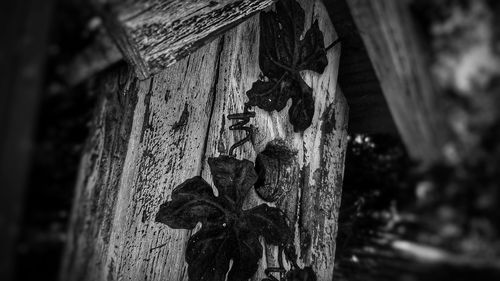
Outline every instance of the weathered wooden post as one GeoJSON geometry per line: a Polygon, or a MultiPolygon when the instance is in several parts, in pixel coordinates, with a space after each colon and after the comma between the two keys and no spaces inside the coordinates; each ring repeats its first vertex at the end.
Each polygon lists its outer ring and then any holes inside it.
{"type": "MultiPolygon", "coordinates": [[[[137,79],[133,70],[120,67],[100,77],[97,90],[102,97],[81,164],[67,245],[60,280],[188,280],[184,251],[191,231],[173,229],[154,221],[160,204],[168,200],[174,187],[191,177],[199,175],[210,181],[206,158],[228,153],[229,147],[244,137],[242,133],[227,130],[231,122],[226,118],[229,114],[241,112],[248,99],[246,93],[261,74],[259,63],[259,17],[257,14],[175,64],[143,81],[137,79]]],[[[314,113],[311,126],[302,132],[294,132],[288,114],[289,102],[285,110],[270,113],[255,107],[256,116],[251,122],[256,129],[253,145],[247,144],[237,151],[237,158],[254,160],[270,141],[281,138],[289,149],[297,151],[294,161],[297,168],[291,175],[295,184],[277,204],[287,213],[295,229],[295,244],[299,252],[300,266],[312,266],[319,280],[331,280],[333,275],[337,215],[339,207],[347,136],[347,104],[336,82],[340,46],[327,50],[328,64],[322,75],[312,71],[301,71],[302,78],[313,89],[314,113]]],[[[305,32],[317,20],[326,46],[335,41],[336,34],[321,0],[298,0],[305,13],[305,32]]],[[[276,247],[266,246],[257,272],[251,280],[260,280],[266,276],[264,270],[268,267],[276,265],[276,247]]],[[[249,208],[262,200],[253,192],[245,204],[249,208]]]]}

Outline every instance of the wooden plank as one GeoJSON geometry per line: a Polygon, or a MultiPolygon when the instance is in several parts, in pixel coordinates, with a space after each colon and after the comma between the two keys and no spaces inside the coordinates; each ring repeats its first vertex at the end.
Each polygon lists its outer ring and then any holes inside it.
{"type": "Polygon", "coordinates": [[[437,91],[432,80],[427,59],[410,14],[407,1],[390,0],[386,1],[352,0],[346,0],[380,82],[383,92],[399,131],[411,155],[419,160],[430,161],[442,158],[446,147],[452,144],[454,137],[446,123],[441,92],[437,91]]]}
{"type": "Polygon", "coordinates": [[[113,72],[105,78],[99,91],[103,99],[98,109],[93,131],[82,159],[61,275],[61,280],[182,280],[186,277],[184,262],[184,245],[189,235],[187,231],[174,230],[153,221],[160,204],[165,201],[174,187],[184,180],[200,173],[211,108],[219,50],[219,41],[215,40],[194,54],[146,81],[138,81],[133,72],[113,72]]]}
{"type": "MultiPolygon", "coordinates": [[[[268,113],[257,108],[256,115],[252,122],[256,129],[255,141],[253,145],[248,144],[237,150],[237,158],[255,159],[257,153],[262,152],[267,143],[278,138],[286,141],[292,150],[297,150],[298,154],[296,161],[297,167],[292,169],[289,182],[295,183],[288,195],[277,203],[280,208],[284,209],[294,225],[296,234],[295,242],[300,258],[299,265],[311,265],[317,274],[319,280],[332,280],[333,272],[338,209],[340,205],[340,199],[344,162],[344,153],[347,141],[347,104],[336,82],[340,52],[340,47],[328,51],[329,64],[322,75],[307,71],[302,74],[306,82],[314,89],[315,101],[315,112],[312,124],[304,133],[294,133],[288,119],[288,107],[280,112],[268,113]]],[[[229,122],[226,118],[228,114],[242,112],[244,103],[248,100],[245,93],[259,77],[260,71],[258,58],[259,34],[259,19],[255,17],[225,34],[218,83],[207,146],[206,157],[227,154],[231,145],[245,136],[242,132],[228,131],[229,122]]],[[[306,30],[316,18],[325,37],[325,46],[337,39],[335,31],[321,0],[302,0],[298,1],[305,10],[306,30]]],[[[267,246],[265,256],[257,273],[252,280],[260,281],[265,277],[264,268],[277,266],[277,248],[272,246],[267,246]]],[[[246,203],[248,207],[263,202],[254,192],[246,203]]],[[[211,178],[206,165],[202,173],[204,178],[211,178]]]]}
{"type": "MultiPolygon", "coordinates": [[[[206,163],[207,157],[227,153],[231,144],[242,137],[239,132],[228,131],[227,114],[243,111],[247,91],[259,76],[260,71],[258,63],[259,21],[257,15],[218,39],[148,80],[140,81],[130,72],[121,73],[114,72],[105,77],[100,91],[103,97],[88,146],[82,160],[71,222],[71,227],[60,280],[187,280],[184,252],[190,232],[185,230],[174,230],[153,220],[160,205],[169,198],[173,188],[187,179],[200,174],[210,181],[206,163]]],[[[347,104],[336,83],[340,50],[338,46],[328,52],[329,64],[323,75],[306,71],[302,73],[305,80],[314,90],[316,109],[312,126],[302,134],[294,133],[289,121],[287,110],[271,114],[257,109],[257,117],[254,121],[257,131],[255,144],[238,151],[238,156],[252,159],[263,150],[267,142],[279,137],[285,139],[298,153],[298,168],[293,175],[294,189],[280,204],[296,224],[296,243],[301,255],[300,265],[313,265],[320,280],[329,280],[333,275],[336,230],[346,144],[347,104]],[[309,247],[300,246],[308,241],[309,247]]],[[[324,32],[326,45],[335,40],[335,32],[320,0],[302,0],[301,5],[306,9],[307,29],[314,19],[318,19],[320,29],[324,32]]],[[[264,276],[264,268],[276,263],[276,248],[268,247],[254,280],[261,280],[264,276]]],[[[259,200],[254,193],[247,203],[248,207],[259,200]]]]}
{"type": "Polygon", "coordinates": [[[326,8],[333,22],[335,28],[342,41],[342,53],[339,65],[339,74],[338,81],[348,102],[350,110],[349,123],[349,130],[350,134],[387,134],[398,135],[398,132],[381,89],[380,84],[355,23],[350,13],[349,9],[345,0],[323,0],[326,8]]]}
{"type": "Polygon", "coordinates": [[[29,170],[32,141],[43,80],[43,73],[53,1],[22,0],[18,1],[4,1],[0,10],[0,35],[2,39],[0,46],[0,183],[0,280],[11,280],[13,272],[15,251],[19,229],[19,221],[22,215],[22,208],[24,200],[24,191],[29,170]]]}
{"type": "Polygon", "coordinates": [[[127,60],[134,65],[139,78],[144,79],[178,61],[214,38],[219,34],[259,11],[271,5],[275,0],[253,0],[187,1],[183,0],[163,1],[151,0],[133,1],[100,0],[99,4],[106,27],[127,60]]]}

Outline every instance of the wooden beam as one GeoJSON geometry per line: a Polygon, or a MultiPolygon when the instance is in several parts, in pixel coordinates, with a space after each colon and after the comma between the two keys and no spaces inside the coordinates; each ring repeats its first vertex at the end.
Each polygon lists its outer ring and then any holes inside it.
{"type": "MultiPolygon", "coordinates": [[[[139,81],[132,72],[113,71],[101,79],[101,101],[88,144],[82,159],[61,276],[61,280],[187,280],[184,251],[191,232],[183,230],[175,230],[154,221],[160,205],[169,198],[173,189],[188,178],[199,175],[211,181],[206,161],[208,157],[227,154],[230,145],[241,139],[241,132],[229,131],[228,114],[241,112],[247,99],[246,93],[261,73],[258,61],[259,39],[259,19],[256,15],[175,64],[144,81],[139,81]]],[[[304,72],[302,77],[313,88],[316,106],[312,126],[303,133],[295,133],[289,121],[288,110],[270,113],[257,109],[253,124],[256,128],[255,142],[238,149],[237,157],[253,160],[269,141],[280,138],[298,151],[296,162],[298,168],[292,176],[296,184],[279,205],[284,208],[296,227],[295,242],[301,258],[299,264],[312,266],[318,275],[318,280],[332,280],[338,212],[340,200],[347,135],[347,104],[336,82],[340,47],[335,47],[328,52],[329,63],[324,73],[304,72]]],[[[336,39],[335,31],[320,0],[300,0],[306,14],[306,30],[317,18],[327,46],[336,39]]],[[[258,271],[252,280],[263,280],[265,267],[277,265],[277,247],[266,246],[258,271]]],[[[261,201],[253,191],[247,202],[249,206],[261,201]]]]}
{"type": "Polygon", "coordinates": [[[183,0],[163,1],[150,0],[142,1],[128,1],[96,0],[108,31],[127,60],[134,66],[138,77],[144,79],[178,61],[213,39],[219,34],[259,11],[270,6],[276,0],[253,0],[187,1],[183,0]]]}
{"type": "Polygon", "coordinates": [[[382,93],[381,87],[363,42],[355,24],[345,0],[323,0],[335,28],[342,42],[342,54],[340,58],[339,69],[338,82],[343,91],[349,105],[349,134],[389,134],[397,136],[399,134],[390,112],[386,101],[382,93]]]}
{"type": "Polygon", "coordinates": [[[11,280],[12,276],[15,257],[15,251],[24,198],[24,190],[30,166],[30,156],[33,135],[43,80],[43,68],[45,60],[51,11],[53,6],[53,1],[22,0],[18,1],[4,1],[0,10],[0,36],[2,40],[0,47],[0,165],[0,250],[0,280],[11,280]]]}
{"type": "Polygon", "coordinates": [[[422,161],[429,161],[441,159],[447,146],[453,143],[454,137],[446,121],[445,111],[442,94],[435,88],[430,69],[428,59],[423,49],[423,43],[419,37],[410,13],[407,1],[393,0],[381,1],[359,0],[346,0],[357,27],[368,52],[394,120],[411,156],[422,161]]]}

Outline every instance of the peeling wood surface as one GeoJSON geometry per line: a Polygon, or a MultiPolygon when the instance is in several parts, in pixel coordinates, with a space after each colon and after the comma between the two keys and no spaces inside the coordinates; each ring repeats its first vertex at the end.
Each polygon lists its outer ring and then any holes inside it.
{"type": "Polygon", "coordinates": [[[200,174],[205,141],[213,96],[214,70],[218,61],[219,44],[217,40],[184,60],[146,81],[138,81],[132,72],[112,72],[103,80],[103,100],[99,108],[93,131],[81,164],[67,245],[60,280],[184,280],[186,275],[184,263],[184,246],[189,236],[187,231],[174,230],[154,222],[154,217],[159,206],[165,200],[176,185],[188,178],[200,174]],[[178,123],[183,118],[188,121],[178,123]]]}
{"type": "Polygon", "coordinates": [[[127,60],[135,66],[138,77],[144,79],[174,63],[191,53],[226,30],[259,11],[270,6],[275,0],[229,0],[207,1],[181,0],[161,1],[153,0],[131,1],[102,0],[97,2],[102,6],[104,22],[110,33],[127,60]]]}
{"type": "MultiPolygon", "coordinates": [[[[78,183],[78,190],[72,217],[70,236],[65,255],[61,280],[187,280],[184,252],[190,233],[184,230],[175,230],[153,221],[160,204],[169,198],[173,188],[187,179],[200,174],[210,182],[211,176],[205,159],[227,153],[231,145],[244,137],[243,132],[229,131],[228,114],[242,112],[247,91],[260,74],[258,62],[259,24],[258,16],[254,16],[183,60],[145,81],[138,81],[131,72],[111,72],[101,83],[106,97],[101,104],[93,135],[82,161],[78,183]],[[116,124],[102,125],[108,119],[116,124]],[[119,109],[124,103],[126,110],[119,109]]],[[[253,160],[269,141],[282,137],[293,149],[298,150],[293,176],[296,184],[278,204],[285,209],[295,225],[297,247],[300,251],[301,265],[312,265],[318,275],[318,280],[331,280],[333,274],[335,242],[347,136],[347,104],[336,82],[340,50],[339,46],[328,52],[329,64],[322,75],[306,71],[302,73],[306,81],[314,90],[316,109],[312,126],[303,133],[295,133],[288,121],[287,111],[268,113],[259,109],[252,123],[256,128],[255,143],[237,149],[237,157],[253,160]]],[[[307,26],[316,18],[325,36],[325,46],[334,41],[335,32],[320,0],[302,0],[301,5],[305,8],[307,26]]],[[[276,247],[267,246],[259,270],[253,280],[262,280],[265,268],[276,264],[276,247]]],[[[261,201],[253,192],[246,204],[247,208],[261,201]]]]}
{"type": "Polygon", "coordinates": [[[425,161],[432,161],[442,158],[446,146],[452,144],[453,137],[446,123],[443,97],[434,85],[428,61],[423,49],[423,43],[419,37],[410,13],[407,1],[393,0],[381,1],[359,0],[347,0],[350,11],[358,28],[371,60],[395,122],[410,154],[417,159],[425,161]]]}

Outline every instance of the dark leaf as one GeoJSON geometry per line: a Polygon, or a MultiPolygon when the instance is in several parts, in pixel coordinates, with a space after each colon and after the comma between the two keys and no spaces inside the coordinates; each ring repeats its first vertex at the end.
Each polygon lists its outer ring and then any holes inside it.
{"type": "Polygon", "coordinates": [[[280,24],[275,13],[270,13],[262,12],[260,18],[260,28],[266,32],[261,31],[260,35],[259,58],[259,65],[264,75],[271,79],[273,78],[277,80],[281,78],[287,71],[273,62],[278,61],[286,65],[292,65],[293,61],[293,47],[288,45],[289,40],[284,37],[286,36],[280,28],[280,24]]]}
{"type": "Polygon", "coordinates": [[[288,47],[290,55],[292,59],[289,65],[291,66],[295,63],[296,55],[295,51],[299,48],[299,41],[304,29],[305,19],[305,12],[297,1],[293,0],[281,0],[276,5],[276,14],[279,23],[279,27],[282,32],[283,37],[281,39],[285,41],[284,44],[288,47]]]}
{"type": "Polygon", "coordinates": [[[254,168],[254,164],[247,160],[239,160],[230,156],[222,156],[215,158],[209,158],[208,161],[215,186],[216,186],[219,192],[219,197],[224,196],[236,203],[241,202],[251,188],[257,180],[257,175],[254,168]]]}
{"type": "Polygon", "coordinates": [[[227,156],[223,156],[216,158],[209,158],[209,163],[215,185],[218,187],[219,196],[215,197],[210,186],[199,176],[188,180],[172,191],[172,200],[161,205],[155,221],[164,223],[173,228],[181,228],[192,229],[199,222],[203,223],[201,229],[189,239],[186,251],[186,261],[188,265],[189,280],[224,281],[227,275],[229,281],[242,281],[247,280],[254,274],[258,267],[258,263],[262,255],[262,247],[259,241],[259,235],[264,236],[269,243],[279,243],[288,236],[287,222],[285,215],[275,208],[264,205],[245,211],[241,210],[241,204],[249,189],[253,186],[257,179],[253,163],[247,160],[240,160],[227,156]],[[233,263],[230,271],[229,266],[232,259],[233,263]]]}
{"type": "Polygon", "coordinates": [[[314,272],[311,267],[306,267],[303,269],[296,269],[289,271],[286,275],[286,280],[289,281],[314,281],[318,280],[314,272]]]}
{"type": "Polygon", "coordinates": [[[301,95],[294,97],[292,105],[289,110],[289,116],[290,122],[294,127],[295,132],[303,131],[311,125],[314,114],[314,100],[312,94],[312,89],[304,83],[303,89],[301,95]]]}
{"type": "Polygon", "coordinates": [[[172,193],[172,200],[161,205],[159,211],[156,216],[156,221],[163,223],[174,229],[193,229],[199,221],[204,224],[208,221],[213,222],[218,222],[223,219],[225,211],[222,202],[215,197],[211,188],[205,180],[198,176],[188,180],[174,189],[172,193]]]}
{"type": "Polygon", "coordinates": [[[287,222],[286,217],[279,209],[269,206],[265,204],[262,204],[249,210],[245,211],[245,215],[252,229],[265,238],[267,243],[278,245],[284,245],[291,237],[291,232],[287,222]]]}
{"type": "Polygon", "coordinates": [[[228,281],[246,281],[253,276],[258,268],[258,263],[262,255],[262,246],[256,234],[251,230],[240,226],[234,230],[234,233],[236,238],[232,254],[233,265],[228,275],[228,281]]]}
{"type": "Polygon", "coordinates": [[[206,229],[203,226],[202,229],[190,238],[188,244],[186,251],[186,262],[189,264],[188,271],[189,280],[224,281],[229,267],[231,257],[230,255],[235,242],[230,241],[225,228],[218,228],[206,229]]]}
{"type": "Polygon", "coordinates": [[[276,12],[262,12],[260,19],[261,28],[260,35],[259,60],[260,68],[269,81],[257,81],[247,93],[249,100],[248,105],[257,106],[267,111],[281,111],[286,105],[288,99],[292,97],[292,107],[289,111],[290,119],[295,131],[303,131],[310,126],[314,112],[314,99],[312,95],[312,90],[302,79],[299,72],[303,70],[311,70],[322,74],[328,62],[325,49],[323,35],[319,28],[318,20],[314,22],[301,41],[300,38],[304,29],[304,11],[295,0],[281,0],[276,5],[276,12]]]}
{"type": "Polygon", "coordinates": [[[297,87],[296,83],[293,79],[286,77],[282,79],[277,81],[273,80],[267,82],[259,81],[254,82],[251,89],[247,93],[249,100],[248,104],[252,106],[258,106],[263,109],[267,111],[271,111],[275,110],[280,111],[286,106],[288,99],[294,96],[300,96],[299,88],[297,87]]]}
{"type": "Polygon", "coordinates": [[[328,61],[324,44],[324,37],[322,33],[319,28],[317,19],[306,33],[301,43],[300,48],[300,58],[297,64],[299,70],[312,70],[319,73],[323,73],[324,70],[328,63],[328,61]]]}
{"type": "Polygon", "coordinates": [[[289,92],[285,91],[280,91],[284,88],[280,86],[281,82],[272,81],[266,82],[258,80],[259,81],[254,82],[251,89],[247,93],[250,101],[249,102],[250,105],[259,105],[259,107],[267,111],[277,110],[280,111],[285,107],[287,102],[290,97],[289,92]]]}

